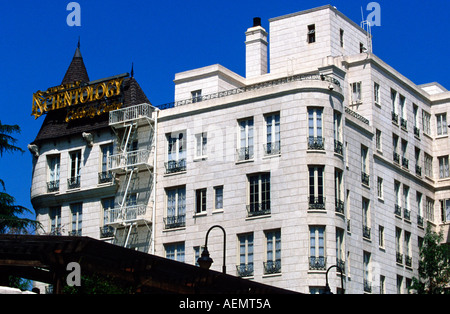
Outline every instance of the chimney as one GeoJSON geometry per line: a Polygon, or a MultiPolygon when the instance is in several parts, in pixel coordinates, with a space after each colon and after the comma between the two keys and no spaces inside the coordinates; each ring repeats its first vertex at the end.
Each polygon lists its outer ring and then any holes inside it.
{"type": "Polygon", "coordinates": [[[261,25],[261,18],[255,17],[253,20],[253,27],[249,28],[245,33],[246,37],[246,77],[249,78],[259,76],[268,73],[268,60],[267,45],[268,47],[267,37],[268,33],[266,31],[261,25]]]}

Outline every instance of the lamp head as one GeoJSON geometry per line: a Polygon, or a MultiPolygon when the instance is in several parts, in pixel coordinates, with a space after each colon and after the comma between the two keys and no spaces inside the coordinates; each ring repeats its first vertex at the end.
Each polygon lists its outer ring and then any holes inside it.
{"type": "Polygon", "coordinates": [[[201,268],[205,269],[209,269],[211,266],[213,262],[213,261],[210,257],[207,247],[205,245],[205,247],[201,255],[201,256],[197,261],[200,267],[201,268]]]}

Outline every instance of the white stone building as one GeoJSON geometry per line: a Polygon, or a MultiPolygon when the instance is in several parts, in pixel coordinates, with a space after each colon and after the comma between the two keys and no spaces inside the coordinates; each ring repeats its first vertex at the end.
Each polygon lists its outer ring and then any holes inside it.
{"type": "MultiPolygon", "coordinates": [[[[218,64],[175,74],[175,102],[150,109],[144,117],[132,116],[130,121],[142,121],[136,132],[138,147],[130,147],[132,140],[122,119],[118,125],[105,123],[95,130],[91,148],[81,136],[82,128],[74,132],[72,140],[54,140],[51,136],[37,141],[38,153],[33,175],[32,200],[40,220],[51,230],[55,223],[55,206],[61,206],[59,217],[70,232],[76,230],[73,203],[82,204],[83,236],[100,237],[99,227],[110,226],[115,230],[114,236],[104,240],[195,265],[202,251],[207,231],[217,224],[226,230],[226,273],[304,293],[319,293],[325,286],[326,271],[336,264],[342,271],[331,270],[328,277],[332,292],[340,288],[342,279],[346,293],[406,293],[412,277],[417,276],[420,243],[428,222],[436,231],[443,230],[448,243],[450,212],[450,184],[448,131],[446,117],[450,93],[437,83],[418,86],[371,53],[371,35],[330,5],[271,19],[268,32],[261,26],[258,18],[246,32],[246,78],[218,64]],[[67,190],[62,183],[58,191],[50,192],[47,183],[54,172],[53,156],[60,154],[61,181],[71,166],[71,151],[80,148],[86,181],[82,180],[81,192],[67,190]],[[97,173],[106,170],[115,174],[117,180],[101,184],[97,173]],[[136,163],[128,154],[142,150],[148,151],[142,163],[136,163]],[[121,169],[113,169],[114,158],[108,154],[125,156],[121,169]],[[102,148],[109,143],[114,146],[103,159],[102,148]],[[140,212],[135,208],[140,204],[146,208],[140,212]],[[134,173],[135,180],[127,180],[134,173]]],[[[212,229],[208,241],[208,249],[214,261],[211,269],[222,270],[224,235],[219,229],[212,229]]],[[[130,97],[121,110],[112,112],[109,116],[119,115],[149,100],[130,97]]]]}

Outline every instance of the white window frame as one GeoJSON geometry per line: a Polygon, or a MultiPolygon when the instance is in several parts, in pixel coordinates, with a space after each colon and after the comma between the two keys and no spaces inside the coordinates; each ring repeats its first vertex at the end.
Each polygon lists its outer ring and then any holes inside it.
{"type": "Polygon", "coordinates": [[[174,132],[166,134],[167,146],[166,152],[167,154],[166,161],[176,161],[178,162],[186,158],[187,146],[186,131],[180,131],[178,132],[174,132]],[[171,136],[175,135],[176,137],[171,136]]]}
{"type": "Polygon", "coordinates": [[[380,85],[376,82],[374,82],[374,101],[375,105],[381,106],[380,95],[380,85]]]}
{"type": "Polygon", "coordinates": [[[356,82],[354,82],[350,84],[350,87],[352,104],[362,103],[362,82],[360,81],[356,82]]]}
{"type": "Polygon", "coordinates": [[[436,128],[437,136],[446,136],[448,133],[447,129],[448,129],[447,121],[446,117],[446,113],[439,113],[441,114],[436,114],[436,128]]]}
{"type": "Polygon", "coordinates": [[[431,136],[431,114],[422,109],[422,123],[423,133],[427,135],[431,136]]]}
{"type": "Polygon", "coordinates": [[[70,204],[71,218],[71,228],[72,234],[76,232],[77,236],[82,234],[83,208],[82,203],[72,203],[74,204],[70,204]]]}
{"type": "Polygon", "coordinates": [[[195,154],[195,158],[199,158],[206,159],[207,157],[207,135],[206,131],[195,135],[196,141],[196,147],[195,154]]]}
{"type": "MultiPolygon", "coordinates": [[[[266,131],[265,135],[267,148],[270,147],[270,154],[279,154],[281,147],[281,133],[280,112],[265,115],[266,131]]],[[[266,153],[269,154],[267,149],[266,148],[266,153]]]]}
{"type": "Polygon", "coordinates": [[[178,243],[165,244],[164,246],[165,250],[165,257],[168,259],[174,260],[180,262],[185,262],[185,243],[183,242],[178,243]]]}
{"type": "Polygon", "coordinates": [[[207,212],[207,188],[200,188],[202,189],[197,189],[195,192],[195,215],[204,214],[207,212]]]}
{"type": "Polygon", "coordinates": [[[439,177],[440,179],[444,179],[450,177],[449,162],[449,155],[445,155],[447,156],[442,156],[438,157],[439,165],[439,177]]]}
{"type": "Polygon", "coordinates": [[[218,186],[214,187],[214,210],[217,211],[223,211],[224,207],[224,187],[222,186],[218,186]],[[222,191],[219,193],[217,192],[222,191]]]}

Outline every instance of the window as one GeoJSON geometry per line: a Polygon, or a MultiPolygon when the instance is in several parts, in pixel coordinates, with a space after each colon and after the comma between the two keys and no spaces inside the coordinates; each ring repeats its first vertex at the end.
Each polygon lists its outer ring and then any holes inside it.
{"type": "Polygon", "coordinates": [[[315,28],[315,24],[311,24],[313,25],[308,25],[308,34],[307,32],[308,38],[308,43],[314,43],[316,41],[315,28]]]}
{"type": "Polygon", "coordinates": [[[430,198],[426,197],[426,207],[425,218],[430,221],[433,222],[434,222],[434,200],[430,198]]]}
{"type": "Polygon", "coordinates": [[[70,152],[70,167],[69,171],[68,188],[70,189],[79,188],[80,186],[80,181],[81,159],[81,151],[70,152]]]}
{"type": "Polygon", "coordinates": [[[167,204],[167,215],[164,221],[166,229],[176,228],[185,226],[186,202],[186,187],[180,187],[178,188],[174,188],[166,190],[167,204]]]}
{"type": "Polygon", "coordinates": [[[380,276],[380,294],[384,294],[386,293],[386,289],[385,276],[381,275],[380,276]]]}
{"type": "Polygon", "coordinates": [[[223,186],[218,186],[214,188],[215,194],[215,203],[214,209],[217,210],[223,210],[223,190],[224,192],[223,186]]]}
{"type": "Polygon", "coordinates": [[[308,108],[308,127],[309,131],[308,144],[308,149],[315,149],[324,150],[324,140],[322,136],[323,135],[322,124],[322,120],[323,108],[308,108]]]}
{"type": "Polygon", "coordinates": [[[422,203],[422,193],[418,192],[416,192],[416,202],[418,210],[417,217],[418,215],[418,222],[417,222],[419,226],[423,227],[423,216],[424,218],[422,203]]]}
{"type": "Polygon", "coordinates": [[[345,255],[344,236],[344,230],[337,228],[336,229],[336,264],[340,267],[342,272],[345,272],[345,255]]]}
{"type": "Polygon", "coordinates": [[[399,137],[395,134],[393,134],[393,159],[395,163],[400,164],[400,156],[398,152],[400,150],[398,149],[399,143],[399,137]]]}
{"type": "Polygon", "coordinates": [[[402,95],[400,95],[400,122],[402,129],[407,130],[407,119],[406,104],[405,106],[406,101],[404,96],[402,95]]]}
{"type": "Polygon", "coordinates": [[[193,91],[191,92],[192,102],[194,103],[201,102],[202,100],[202,90],[195,90],[197,91],[193,91]]]}
{"type": "Polygon", "coordinates": [[[376,129],[376,147],[377,151],[382,152],[382,132],[378,129],[376,129]]]}
{"type": "Polygon", "coordinates": [[[426,153],[424,153],[424,160],[425,176],[426,176],[430,178],[434,177],[433,176],[432,163],[433,158],[429,155],[426,153]]]}
{"type": "Polygon", "coordinates": [[[448,222],[450,222],[450,199],[446,199],[444,200],[440,200],[441,214],[441,220],[443,223],[448,222]]]}
{"type": "Polygon", "coordinates": [[[335,204],[336,212],[343,214],[344,214],[343,187],[343,176],[342,171],[336,168],[335,171],[335,204]]]}
{"type": "Polygon", "coordinates": [[[310,226],[310,267],[308,267],[312,270],[322,270],[326,269],[326,265],[325,250],[324,246],[325,244],[325,226],[310,226]]]}
{"type": "Polygon", "coordinates": [[[371,267],[371,253],[364,251],[363,252],[363,277],[364,291],[370,293],[372,292],[371,267]]]}
{"type": "Polygon", "coordinates": [[[107,145],[101,146],[101,167],[99,175],[99,179],[98,184],[113,182],[113,177],[112,172],[109,171],[111,165],[110,164],[110,158],[113,154],[114,147],[112,143],[107,145]]]}
{"type": "Polygon", "coordinates": [[[61,222],[61,207],[59,206],[57,207],[51,207],[50,210],[50,220],[51,226],[50,235],[62,235],[61,222]]]}
{"type": "Polygon", "coordinates": [[[413,104],[413,108],[414,124],[414,135],[418,138],[420,138],[419,119],[418,114],[418,106],[415,104],[413,104]]]}
{"type": "Polygon", "coordinates": [[[166,135],[168,147],[167,152],[167,159],[168,161],[165,165],[166,169],[166,173],[173,173],[186,171],[186,136],[185,132],[178,132],[172,133],[166,135]]]}
{"type": "Polygon", "coordinates": [[[266,155],[273,155],[280,154],[281,150],[280,139],[280,115],[279,113],[270,115],[265,116],[266,126],[266,143],[264,149],[266,155]]]}
{"type": "Polygon", "coordinates": [[[368,172],[369,172],[368,161],[368,148],[362,145],[361,146],[361,175],[362,183],[367,186],[371,185],[370,184],[370,178],[368,172]]]}
{"type": "Polygon", "coordinates": [[[206,158],[207,154],[207,133],[200,133],[195,136],[196,138],[196,153],[195,157],[198,158],[206,158]]]}
{"type": "Polygon", "coordinates": [[[359,103],[362,101],[361,86],[361,82],[350,83],[351,87],[351,93],[352,91],[351,97],[352,103],[359,103]]]}
{"type": "Polygon", "coordinates": [[[101,201],[103,213],[103,227],[100,227],[100,238],[113,237],[114,235],[114,231],[112,227],[107,225],[110,223],[114,222],[116,218],[115,216],[117,215],[117,211],[114,211],[115,204],[115,200],[113,196],[112,198],[110,198],[102,199],[101,201]]]}
{"type": "Polygon", "coordinates": [[[266,260],[264,263],[264,274],[272,274],[281,272],[281,230],[276,230],[274,231],[269,231],[265,232],[266,238],[266,249],[267,253],[266,260]]]}
{"type": "Polygon", "coordinates": [[[396,181],[394,181],[394,187],[395,205],[394,212],[396,216],[401,216],[401,210],[400,187],[400,183],[396,181]]]}
{"type": "Polygon", "coordinates": [[[431,135],[431,115],[427,112],[423,110],[422,111],[422,122],[423,132],[428,135],[431,135]]]}
{"type": "Polygon", "coordinates": [[[437,114],[436,116],[437,130],[437,134],[438,136],[443,135],[447,135],[447,128],[448,128],[446,120],[446,113],[441,113],[443,114],[437,114]]]}
{"type": "Polygon", "coordinates": [[[239,255],[239,263],[237,266],[237,270],[238,276],[243,277],[253,276],[253,233],[249,233],[251,234],[238,235],[239,255]]]}
{"type": "Polygon", "coordinates": [[[48,180],[47,184],[48,192],[55,192],[59,191],[60,183],[60,155],[57,155],[53,156],[48,156],[47,159],[49,172],[48,173],[48,180]]]}
{"type": "Polygon", "coordinates": [[[270,214],[270,173],[263,173],[265,174],[248,175],[249,187],[249,202],[247,206],[248,215],[249,217],[270,214]]]}
{"type": "Polygon", "coordinates": [[[409,220],[410,220],[410,214],[409,195],[409,187],[405,185],[403,185],[403,203],[404,219],[409,220]]]}
{"type": "Polygon", "coordinates": [[[360,48],[360,53],[364,53],[366,51],[366,47],[365,49],[363,42],[362,44],[361,41],[359,46],[360,48]]]}
{"type": "Polygon", "coordinates": [[[362,206],[363,226],[363,237],[367,239],[370,239],[371,237],[370,218],[370,211],[369,200],[365,198],[362,198],[362,206]]]}
{"type": "Polygon", "coordinates": [[[377,194],[378,198],[382,200],[383,198],[383,178],[381,177],[377,177],[377,194]]]}
{"type": "Polygon", "coordinates": [[[397,93],[395,90],[391,89],[391,95],[392,113],[392,122],[398,125],[398,103],[397,105],[398,100],[397,93]]]}
{"type": "Polygon", "coordinates": [[[340,46],[343,47],[344,47],[344,30],[342,29],[340,29],[340,46]]]}
{"type": "Polygon", "coordinates": [[[71,212],[72,216],[72,223],[70,236],[81,236],[82,234],[82,206],[81,202],[76,204],[71,204],[70,207],[71,212]]]}
{"type": "Polygon", "coordinates": [[[195,246],[194,248],[193,246],[194,254],[194,265],[199,267],[200,265],[198,264],[198,260],[201,256],[202,251],[203,253],[204,247],[205,246],[195,246]]]}
{"type": "Polygon", "coordinates": [[[410,267],[412,266],[411,241],[411,233],[407,231],[405,231],[404,234],[404,250],[403,252],[405,256],[405,266],[410,267]]]}
{"type": "Polygon", "coordinates": [[[419,148],[417,147],[415,147],[415,163],[416,161],[415,167],[415,171],[417,175],[421,176],[422,174],[422,167],[420,165],[421,160],[420,156],[421,152],[419,148]]]}
{"type": "Polygon", "coordinates": [[[397,294],[403,294],[403,276],[397,275],[397,294]]]}
{"type": "Polygon", "coordinates": [[[402,231],[400,228],[396,228],[395,234],[396,252],[396,262],[400,264],[404,263],[403,262],[402,245],[402,231]]]}
{"type": "Polygon", "coordinates": [[[380,248],[384,248],[385,244],[384,235],[384,226],[379,225],[379,246],[380,248]]]}
{"type": "Polygon", "coordinates": [[[450,176],[449,171],[449,155],[445,156],[438,157],[439,163],[439,178],[447,178],[450,176]]]}
{"type": "Polygon", "coordinates": [[[408,156],[407,153],[408,142],[407,141],[402,139],[401,150],[402,148],[402,166],[406,168],[410,167],[409,166],[409,159],[406,157],[408,156]]]}
{"type": "Polygon", "coordinates": [[[248,119],[242,120],[238,122],[239,129],[238,154],[238,161],[251,160],[254,156],[254,126],[253,117],[248,119]]]}
{"type": "Polygon", "coordinates": [[[334,151],[342,156],[343,155],[342,132],[342,114],[339,112],[335,111],[334,114],[334,151]]]}
{"type": "Polygon", "coordinates": [[[167,259],[176,260],[174,261],[184,262],[185,260],[185,246],[184,242],[182,243],[166,244],[165,247],[165,254],[167,259]]]}
{"type": "Polygon", "coordinates": [[[374,102],[375,104],[380,106],[381,105],[380,98],[380,85],[378,83],[374,82],[374,102]]]}
{"type": "Polygon", "coordinates": [[[207,190],[205,187],[204,189],[200,189],[196,190],[196,214],[205,213],[206,213],[206,196],[207,190]]]}
{"type": "Polygon", "coordinates": [[[324,180],[323,176],[324,172],[324,166],[309,166],[309,209],[325,209],[324,185],[324,180]]]}

